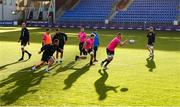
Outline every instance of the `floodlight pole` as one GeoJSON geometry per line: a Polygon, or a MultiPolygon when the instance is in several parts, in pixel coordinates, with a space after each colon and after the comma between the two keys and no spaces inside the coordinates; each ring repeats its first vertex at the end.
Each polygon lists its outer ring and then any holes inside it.
{"type": "Polygon", "coordinates": [[[2,21],[4,21],[4,4],[3,0],[2,1],[2,21]]]}
{"type": "Polygon", "coordinates": [[[178,18],[178,25],[180,25],[180,4],[178,10],[179,11],[178,18]]]}
{"type": "Polygon", "coordinates": [[[56,0],[53,0],[53,14],[54,12],[53,17],[53,23],[55,24],[56,23],[55,19],[56,21],[56,0]]]}

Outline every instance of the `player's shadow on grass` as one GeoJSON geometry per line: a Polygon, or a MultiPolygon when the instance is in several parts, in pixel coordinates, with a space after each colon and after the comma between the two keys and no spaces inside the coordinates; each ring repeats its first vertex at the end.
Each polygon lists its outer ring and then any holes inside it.
{"type": "Polygon", "coordinates": [[[151,72],[153,72],[154,69],[156,69],[156,65],[154,59],[155,58],[147,58],[146,60],[147,62],[146,67],[150,69],[148,70],[151,72]]]}
{"type": "Polygon", "coordinates": [[[0,66],[0,71],[7,69],[6,67],[9,66],[19,63],[26,62],[28,60],[23,60],[25,61],[20,61],[22,62],[18,61],[14,62],[7,64],[6,64],[2,66],[0,66]]]}
{"type": "Polygon", "coordinates": [[[89,71],[90,66],[91,65],[87,64],[81,68],[77,69],[73,68],[73,67],[69,69],[71,69],[76,70],[68,76],[64,81],[65,87],[64,86],[63,90],[67,90],[67,89],[71,88],[75,81],[76,83],[77,79],[88,71],[89,71]]]}
{"type": "Polygon", "coordinates": [[[99,70],[98,72],[99,72],[101,76],[96,82],[95,80],[94,86],[95,84],[96,91],[99,96],[99,98],[97,99],[101,100],[105,100],[107,96],[107,92],[110,91],[115,91],[113,92],[117,93],[117,88],[120,86],[107,86],[105,83],[108,78],[108,74],[104,69],[103,71],[99,70]]]}
{"type": "Polygon", "coordinates": [[[55,65],[53,69],[58,66],[60,65],[60,66],[53,75],[54,76],[61,72],[64,72],[70,69],[74,69],[73,68],[75,65],[75,61],[73,61],[64,66],[61,66],[61,64],[57,64],[56,67],[55,65]]]}
{"type": "Polygon", "coordinates": [[[12,104],[23,96],[29,93],[34,93],[39,90],[37,89],[31,89],[31,88],[36,86],[40,84],[42,80],[45,76],[44,75],[43,76],[44,72],[40,72],[34,73],[36,72],[29,71],[31,67],[26,67],[28,68],[22,69],[20,70],[15,73],[14,73],[10,75],[6,78],[1,81],[0,82],[0,88],[6,88],[5,92],[1,93],[1,105],[4,106],[12,104]]]}

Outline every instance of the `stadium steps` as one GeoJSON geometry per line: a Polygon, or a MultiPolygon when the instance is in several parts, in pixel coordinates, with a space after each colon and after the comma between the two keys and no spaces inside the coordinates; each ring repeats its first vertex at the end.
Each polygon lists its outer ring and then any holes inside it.
{"type": "Polygon", "coordinates": [[[108,18],[109,21],[113,21],[112,20],[116,15],[117,13],[118,15],[118,9],[119,7],[117,6],[121,6],[124,8],[120,8],[125,11],[125,9],[126,11],[128,7],[132,4],[133,0],[128,0],[128,3],[124,4],[122,3],[126,1],[124,0],[117,0],[117,1],[113,7],[112,11],[109,17],[108,18]]]}

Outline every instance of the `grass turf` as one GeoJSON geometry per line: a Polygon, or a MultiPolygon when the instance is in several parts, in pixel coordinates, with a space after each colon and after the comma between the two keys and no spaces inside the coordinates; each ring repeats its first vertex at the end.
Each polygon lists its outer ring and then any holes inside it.
{"type": "MultiPolygon", "coordinates": [[[[27,105],[31,106],[36,105],[40,106],[47,105],[59,106],[60,105],[68,105],[72,106],[76,105],[98,105],[102,106],[113,105],[138,105],[145,106],[143,105],[180,106],[180,77],[179,79],[180,72],[180,32],[171,32],[157,31],[155,55],[155,59],[150,61],[146,60],[148,56],[148,52],[145,48],[146,42],[146,35],[147,31],[130,31],[126,30],[120,31],[124,34],[124,38],[135,39],[136,43],[133,45],[128,45],[122,48],[118,48],[115,53],[115,58],[109,66],[109,70],[105,71],[100,70],[100,63],[98,63],[94,66],[90,67],[87,65],[90,59],[74,62],[74,56],[78,54],[78,42],[76,38],[79,29],[61,29],[68,34],[68,42],[65,48],[64,62],[61,64],[54,65],[50,75],[43,72],[43,68],[35,72],[31,72],[29,71],[33,64],[37,63],[42,56],[37,53],[41,47],[41,35],[44,29],[38,28],[30,28],[31,40],[30,46],[25,47],[33,54],[32,59],[25,62],[17,62],[21,55],[19,43],[17,43],[19,36],[20,27],[0,27],[0,93],[0,105],[27,105]]],[[[99,30],[100,38],[100,45],[97,58],[98,58],[99,62],[105,58],[106,58],[105,47],[118,31],[119,30],[99,30]]],[[[90,29],[85,31],[89,34],[92,30],[90,29]]]]}

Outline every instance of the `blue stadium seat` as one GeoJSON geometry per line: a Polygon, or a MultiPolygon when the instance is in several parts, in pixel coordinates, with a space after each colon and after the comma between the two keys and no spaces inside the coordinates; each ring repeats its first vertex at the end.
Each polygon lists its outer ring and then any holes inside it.
{"type": "Polygon", "coordinates": [[[128,7],[127,11],[119,11],[117,15],[112,19],[112,22],[124,22],[122,23],[129,22],[145,22],[154,23],[158,22],[165,23],[171,23],[175,20],[176,20],[179,13],[179,11],[178,7],[180,3],[180,0],[134,0],[132,4],[128,7]]]}
{"type": "MultiPolygon", "coordinates": [[[[180,12],[179,10],[180,0],[134,0],[132,4],[130,5],[126,11],[119,11],[118,14],[116,14],[112,20],[112,22],[117,23],[127,23],[125,22],[135,23],[133,22],[142,23],[146,22],[153,23],[171,23],[175,20],[177,20],[177,17],[180,12]]],[[[80,0],[80,3],[72,10],[67,10],[63,15],[59,17],[59,21],[61,22],[72,21],[87,21],[104,22],[104,21],[110,14],[112,9],[113,3],[117,1],[118,0],[80,0]]]]}
{"type": "Polygon", "coordinates": [[[80,0],[80,2],[73,10],[69,10],[65,12],[63,16],[59,17],[59,19],[61,22],[64,21],[93,21],[104,22],[104,21],[109,15],[111,11],[113,3],[117,0],[80,0]]]}

